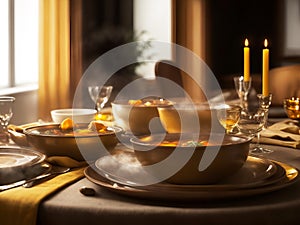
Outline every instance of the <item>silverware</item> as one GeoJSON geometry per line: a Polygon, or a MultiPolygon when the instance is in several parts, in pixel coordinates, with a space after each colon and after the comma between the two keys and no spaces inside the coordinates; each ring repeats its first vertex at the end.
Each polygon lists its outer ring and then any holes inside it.
{"type": "Polygon", "coordinates": [[[3,185],[0,186],[0,192],[10,189],[20,186],[21,186],[26,183],[26,180],[22,180],[11,184],[3,185]]]}
{"type": "Polygon", "coordinates": [[[39,183],[55,176],[59,174],[62,174],[67,172],[70,171],[70,168],[66,167],[57,166],[53,166],[50,172],[45,174],[40,175],[31,179],[27,180],[26,181],[22,186],[26,188],[29,188],[39,183]]]}
{"type": "Polygon", "coordinates": [[[71,168],[58,166],[53,166],[50,172],[40,175],[31,179],[18,181],[14,183],[0,186],[0,192],[17,187],[22,186],[26,188],[29,188],[35,185],[53,177],[59,174],[65,173],[71,170],[69,169],[71,168]]]}

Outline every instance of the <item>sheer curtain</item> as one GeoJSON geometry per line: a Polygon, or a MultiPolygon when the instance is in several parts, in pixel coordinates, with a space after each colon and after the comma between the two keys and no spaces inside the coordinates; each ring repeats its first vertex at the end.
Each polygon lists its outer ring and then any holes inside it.
{"type": "Polygon", "coordinates": [[[70,18],[70,7],[69,0],[40,0],[40,10],[39,43],[39,118],[46,120],[50,120],[50,110],[57,108],[71,107],[70,94],[70,18]]]}
{"type": "MultiPolygon", "coordinates": [[[[173,20],[173,42],[178,44],[189,49],[205,61],[207,59],[207,55],[205,50],[206,36],[206,30],[205,9],[205,0],[173,0],[172,3],[173,7],[172,11],[173,11],[172,22],[173,20]]],[[[202,91],[194,81],[187,75],[183,75],[183,84],[185,89],[191,97],[195,102],[200,102],[205,100],[205,98],[202,91]]]]}

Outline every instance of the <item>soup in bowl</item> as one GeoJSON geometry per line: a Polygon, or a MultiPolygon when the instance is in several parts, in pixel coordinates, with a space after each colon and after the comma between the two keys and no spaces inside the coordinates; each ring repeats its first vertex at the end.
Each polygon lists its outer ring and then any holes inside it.
{"type": "Polygon", "coordinates": [[[83,124],[76,124],[76,126],[71,129],[61,129],[61,124],[46,124],[25,128],[23,132],[26,137],[28,144],[32,147],[48,156],[68,156],[76,160],[81,161],[85,160],[88,161],[93,161],[97,159],[102,155],[104,150],[110,151],[114,149],[118,142],[117,134],[123,131],[122,129],[115,127],[107,127],[103,125],[99,125],[104,128],[99,130],[90,127],[91,123],[85,123],[83,124]]]}

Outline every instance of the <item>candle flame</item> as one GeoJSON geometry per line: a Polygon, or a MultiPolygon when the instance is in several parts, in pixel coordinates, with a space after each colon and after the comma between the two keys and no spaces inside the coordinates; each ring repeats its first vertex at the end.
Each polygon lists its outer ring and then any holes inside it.
{"type": "Polygon", "coordinates": [[[264,41],[264,46],[267,47],[268,46],[268,42],[266,38],[264,41]]]}
{"type": "Polygon", "coordinates": [[[249,44],[249,42],[247,38],[245,40],[245,46],[247,47],[249,44]]]}

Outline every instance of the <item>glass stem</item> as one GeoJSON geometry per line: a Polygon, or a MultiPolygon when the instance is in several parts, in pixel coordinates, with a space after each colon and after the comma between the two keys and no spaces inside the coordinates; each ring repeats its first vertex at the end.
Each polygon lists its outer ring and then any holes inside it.
{"type": "Polygon", "coordinates": [[[256,147],[256,148],[260,148],[260,132],[259,132],[255,135],[257,136],[256,147]]]}
{"type": "Polygon", "coordinates": [[[102,109],[102,104],[98,103],[96,105],[96,109],[98,113],[100,113],[102,109]]]}
{"type": "Polygon", "coordinates": [[[243,101],[242,108],[246,111],[248,111],[248,106],[247,93],[245,93],[243,97],[243,101]]]}
{"type": "Polygon", "coordinates": [[[265,110],[264,122],[263,129],[266,129],[267,128],[268,114],[268,109],[265,110]]]}

